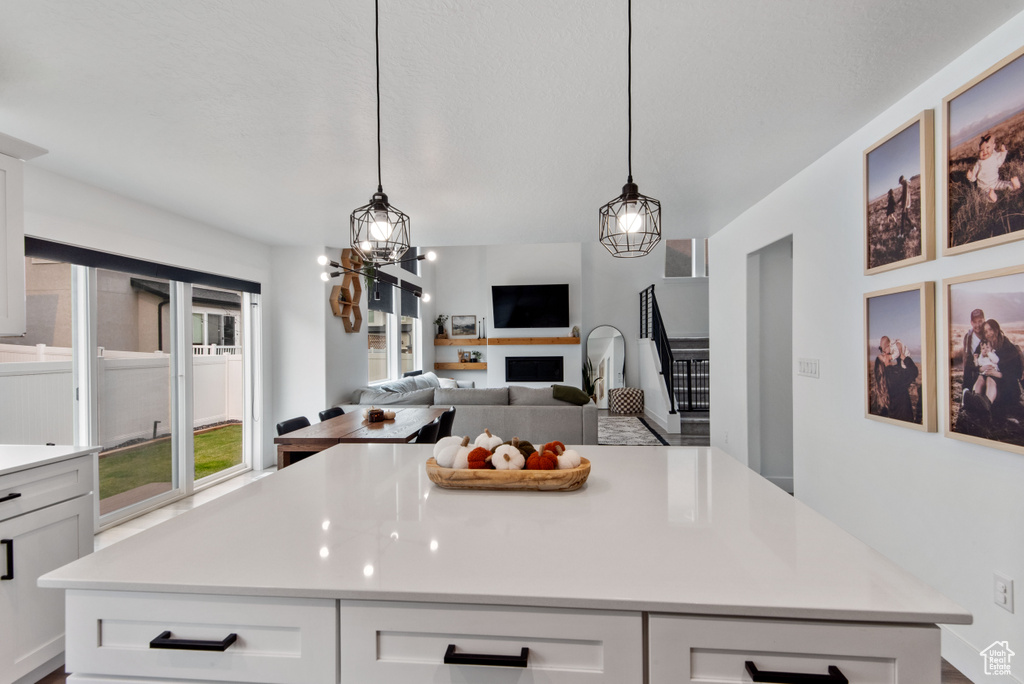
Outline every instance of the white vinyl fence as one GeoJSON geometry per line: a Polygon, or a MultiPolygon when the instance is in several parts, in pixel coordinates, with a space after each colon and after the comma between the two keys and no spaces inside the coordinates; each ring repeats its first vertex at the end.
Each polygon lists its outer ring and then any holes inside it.
{"type": "MultiPolygon", "coordinates": [[[[15,444],[73,443],[73,386],[70,348],[32,347],[0,344],[0,443],[15,444]]],[[[129,441],[153,438],[155,420],[157,435],[167,435],[170,429],[170,357],[163,353],[114,352],[102,349],[98,364],[97,388],[99,400],[100,439],[104,448],[110,449],[129,441]]],[[[194,427],[229,421],[241,421],[243,400],[242,358],[240,354],[213,353],[194,357],[194,427]]]]}

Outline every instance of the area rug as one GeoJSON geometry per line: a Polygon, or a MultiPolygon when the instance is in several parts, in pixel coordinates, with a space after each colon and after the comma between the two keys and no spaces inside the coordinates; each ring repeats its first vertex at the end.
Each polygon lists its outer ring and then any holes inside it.
{"type": "Polygon", "coordinates": [[[668,446],[668,442],[663,439],[643,418],[633,417],[600,416],[598,423],[598,445],[659,446],[668,446]]]}

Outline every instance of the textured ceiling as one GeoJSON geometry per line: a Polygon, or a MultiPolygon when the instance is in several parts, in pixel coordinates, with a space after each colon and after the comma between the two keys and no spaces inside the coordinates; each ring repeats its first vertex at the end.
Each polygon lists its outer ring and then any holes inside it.
{"type": "MultiPolygon", "coordinates": [[[[34,164],[271,244],[342,244],[347,242],[348,214],[376,189],[373,4],[370,0],[174,0],[0,0],[0,131],[51,150],[34,164]]],[[[435,245],[595,240],[598,207],[619,193],[626,176],[626,4],[624,0],[381,0],[383,183],[393,203],[411,216],[414,243],[435,245]]],[[[1018,12],[1024,0],[636,0],[634,7],[634,176],[642,192],[662,200],[666,237],[709,236],[1018,12]]]]}

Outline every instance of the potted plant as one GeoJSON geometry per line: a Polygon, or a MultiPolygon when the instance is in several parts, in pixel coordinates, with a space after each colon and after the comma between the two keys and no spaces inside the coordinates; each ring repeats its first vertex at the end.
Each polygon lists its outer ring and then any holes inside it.
{"type": "Polygon", "coordinates": [[[436,339],[446,339],[447,335],[445,329],[445,324],[449,317],[448,315],[440,314],[435,318],[434,323],[437,329],[436,339]]]}
{"type": "Polygon", "coordinates": [[[582,368],[583,390],[596,404],[596,383],[603,378],[595,376],[595,371],[592,362],[588,356],[582,368]]]}

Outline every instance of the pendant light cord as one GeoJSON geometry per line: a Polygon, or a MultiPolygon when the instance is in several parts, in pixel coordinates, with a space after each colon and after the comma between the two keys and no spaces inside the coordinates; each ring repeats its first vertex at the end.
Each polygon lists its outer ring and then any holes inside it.
{"type": "Polygon", "coordinates": [[[631,65],[632,45],[632,23],[631,0],[627,0],[628,12],[628,78],[627,82],[628,106],[628,182],[632,183],[631,149],[632,137],[632,103],[631,99],[632,71],[631,65]]]}
{"type": "Polygon", "coordinates": [[[377,145],[378,167],[378,193],[383,193],[381,178],[381,153],[380,116],[380,73],[379,50],[379,0],[375,0],[375,42],[376,64],[376,94],[377,116],[377,145]]]}

